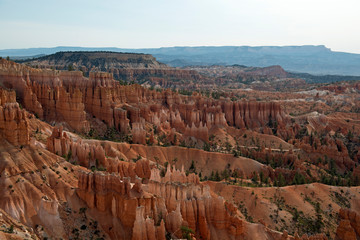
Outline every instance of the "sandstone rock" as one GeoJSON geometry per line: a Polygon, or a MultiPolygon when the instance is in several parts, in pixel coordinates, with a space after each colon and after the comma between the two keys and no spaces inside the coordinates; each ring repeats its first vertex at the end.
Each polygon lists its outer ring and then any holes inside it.
{"type": "Polygon", "coordinates": [[[360,217],[356,212],[346,209],[340,209],[339,213],[340,221],[339,225],[336,232],[337,237],[342,240],[343,239],[355,239],[359,238],[360,234],[360,217]]]}
{"type": "Polygon", "coordinates": [[[2,134],[7,141],[16,146],[23,145],[29,145],[29,133],[28,124],[29,126],[27,112],[19,107],[19,105],[16,101],[15,92],[7,91],[0,88],[0,134],[2,134]]]}
{"type": "Polygon", "coordinates": [[[339,239],[344,240],[355,240],[357,239],[355,231],[352,227],[350,221],[348,220],[341,220],[337,229],[336,234],[339,239]]]}
{"type": "Polygon", "coordinates": [[[132,139],[133,143],[144,144],[146,144],[146,131],[144,129],[142,124],[138,122],[134,122],[132,125],[132,139]]]}
{"type": "MultiPolygon", "coordinates": [[[[150,181],[145,184],[141,184],[140,179],[135,179],[135,183],[132,188],[128,179],[115,174],[106,174],[98,172],[92,173],[87,173],[81,172],[79,176],[79,188],[77,192],[78,196],[85,201],[90,208],[94,208],[104,212],[111,212],[115,217],[119,218],[125,228],[132,229],[132,239],[164,239],[166,231],[177,237],[182,237],[181,226],[185,225],[194,230],[197,235],[205,240],[211,238],[210,225],[216,229],[222,229],[230,236],[238,236],[244,233],[243,221],[237,216],[236,208],[219,197],[212,196],[208,186],[203,186],[199,184],[198,178],[188,177],[181,171],[169,167],[166,176],[158,183],[159,176],[150,176],[150,181]]],[[[137,162],[137,169],[144,169],[139,166],[146,166],[145,161],[141,160],[137,162]]],[[[151,174],[156,173],[153,168],[151,174]]],[[[144,170],[137,170],[142,174],[144,170]]]]}
{"type": "Polygon", "coordinates": [[[101,145],[95,144],[89,144],[79,139],[76,142],[69,138],[65,131],[64,133],[62,127],[54,127],[52,135],[47,139],[47,149],[52,152],[60,156],[64,156],[70,161],[74,161],[85,167],[91,168],[92,166],[97,167],[106,167],[108,164],[105,157],[105,151],[101,145]]]}
{"type": "Polygon", "coordinates": [[[84,78],[81,71],[59,71],[40,69],[35,69],[22,65],[1,60],[0,65],[0,80],[2,84],[16,90],[25,108],[48,121],[64,122],[71,128],[80,132],[87,132],[91,129],[89,123],[86,119],[86,113],[101,120],[110,127],[115,127],[118,131],[127,134],[131,125],[134,143],[145,144],[146,135],[144,123],[148,122],[164,129],[175,129],[186,136],[194,137],[203,141],[208,141],[208,129],[214,126],[220,127],[233,126],[254,129],[263,127],[270,121],[276,121],[279,127],[281,135],[288,136],[289,134],[284,127],[288,119],[281,109],[279,104],[274,102],[251,102],[242,101],[236,102],[208,99],[198,94],[191,96],[183,96],[169,90],[161,92],[152,91],[137,85],[121,86],[113,77],[112,73],[90,72],[89,78],[84,78]]]}

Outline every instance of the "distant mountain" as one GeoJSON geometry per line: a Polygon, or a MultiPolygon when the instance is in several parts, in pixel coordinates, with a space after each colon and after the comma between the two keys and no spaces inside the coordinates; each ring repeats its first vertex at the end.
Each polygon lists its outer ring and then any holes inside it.
{"type": "Polygon", "coordinates": [[[0,56],[7,57],[30,56],[42,54],[51,54],[61,51],[102,51],[127,52],[151,54],[159,61],[172,66],[180,67],[194,65],[228,65],[239,64],[248,66],[263,67],[274,65],[281,65],[286,71],[297,72],[304,72],[314,74],[360,75],[360,54],[356,54],[332,51],[324,46],[314,46],[309,45],[305,46],[286,46],[282,47],[274,46],[262,46],[258,47],[240,46],[206,47],[174,47],[160,48],[138,49],[102,48],[65,47],[45,48],[13,49],[4,50],[0,50],[0,56]]]}

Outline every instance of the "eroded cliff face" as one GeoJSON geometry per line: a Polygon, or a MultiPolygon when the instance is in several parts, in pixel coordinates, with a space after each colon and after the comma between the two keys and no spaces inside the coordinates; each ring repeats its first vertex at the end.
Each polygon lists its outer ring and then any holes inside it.
{"type": "Polygon", "coordinates": [[[46,70],[40,70],[13,63],[2,59],[0,62],[0,84],[8,88],[15,89],[21,103],[27,110],[32,112],[39,118],[51,121],[65,122],[72,128],[78,131],[89,131],[89,125],[86,120],[86,114],[84,110],[84,106],[81,93],[77,88],[72,88],[66,89],[64,84],[70,80],[74,82],[81,82],[82,78],[82,74],[79,72],[69,72],[59,73],[58,71],[46,70]]]}
{"type": "MultiPolygon", "coordinates": [[[[188,96],[169,90],[155,91],[136,85],[119,85],[111,73],[91,72],[88,78],[75,71],[39,70],[0,59],[0,84],[5,88],[12,88],[16,91],[0,90],[0,158],[0,182],[3,199],[0,207],[16,219],[29,226],[42,225],[47,233],[56,237],[74,237],[78,231],[71,229],[73,215],[67,212],[67,208],[89,208],[88,213],[81,213],[81,221],[98,221],[105,238],[120,239],[164,239],[166,234],[182,238],[182,225],[193,229],[195,237],[205,239],[294,239],[285,232],[279,233],[270,229],[290,229],[297,239],[326,239],[324,235],[299,238],[290,226],[293,222],[292,209],[287,210],[285,224],[269,217],[276,206],[270,199],[275,195],[268,195],[276,189],[271,187],[248,189],[232,204],[218,196],[236,196],[240,188],[228,193],[219,190],[228,189],[223,182],[213,191],[199,181],[199,177],[191,172],[202,173],[202,180],[218,172],[220,176],[228,174],[224,181],[230,185],[249,184],[251,179],[264,179],[260,181],[253,180],[253,184],[275,186],[274,181],[282,176],[287,184],[297,184],[296,175],[308,176],[305,180],[315,181],[331,165],[322,161],[316,166],[312,160],[326,154],[334,160],[339,172],[356,167],[356,159],[360,159],[357,142],[350,136],[344,141],[346,133],[351,130],[358,132],[357,118],[339,121],[334,117],[310,114],[291,118],[282,111],[279,102],[233,101],[224,98],[214,99],[205,97],[198,93],[188,96]],[[85,139],[80,136],[94,137],[89,133],[100,130],[125,136],[127,143],[107,141],[106,134],[100,136],[106,140],[85,139]],[[257,224],[249,224],[241,210],[240,201],[255,207],[247,210],[255,212],[257,224]],[[266,215],[256,208],[256,201],[261,194],[267,194],[267,198],[261,199],[261,204],[268,203],[266,215]],[[60,127],[53,127],[37,118],[44,120],[60,127]],[[54,230],[49,229],[54,222],[58,227],[54,230]],[[335,129],[340,137],[333,137],[335,129]],[[193,148],[204,147],[207,151],[193,148]]],[[[343,218],[338,229],[338,236],[353,237],[356,230],[357,217],[348,212],[343,218]]],[[[311,185],[281,188],[288,200],[300,188],[302,193],[317,195],[322,186],[311,185]]],[[[309,210],[311,204],[298,197],[297,203],[309,210]]],[[[88,232],[77,238],[89,238],[94,233],[88,232]]],[[[358,166],[353,172],[353,181],[360,171],[358,166]]],[[[309,217],[314,217],[314,211],[307,211],[309,217]]],[[[334,229],[333,224],[324,230],[334,229]]],[[[327,198],[326,207],[332,202],[327,198]]],[[[330,189],[330,194],[335,194],[334,189],[330,189]]]]}
{"type": "MultiPolygon", "coordinates": [[[[122,177],[116,174],[106,174],[98,172],[92,173],[80,173],[79,178],[79,188],[77,191],[78,196],[85,201],[90,208],[95,208],[103,212],[107,212],[120,220],[126,233],[122,239],[165,239],[165,233],[167,232],[173,237],[177,237],[181,238],[183,233],[180,227],[185,226],[191,228],[195,232],[196,236],[205,239],[230,239],[232,235],[234,238],[244,235],[245,228],[244,223],[238,215],[236,208],[227,203],[220,197],[214,195],[210,192],[208,187],[200,185],[198,177],[193,174],[186,176],[184,171],[171,170],[170,165],[164,178],[160,178],[159,169],[153,168],[149,177],[144,175],[142,179],[136,178],[132,184],[130,175],[122,177]]],[[[119,236],[116,229],[113,234],[119,236]]],[[[142,165],[150,164],[143,161],[142,165]]]]}
{"type": "Polygon", "coordinates": [[[63,131],[62,127],[54,127],[52,135],[48,137],[46,146],[49,151],[65,158],[72,163],[80,165],[87,168],[96,168],[105,169],[110,173],[116,173],[123,177],[127,176],[133,179],[136,175],[143,178],[144,174],[139,174],[139,169],[144,172],[147,172],[147,178],[149,178],[150,169],[146,170],[137,165],[143,161],[148,160],[157,164],[163,165],[167,162],[175,165],[181,169],[183,165],[185,169],[189,169],[193,160],[198,171],[202,172],[203,176],[210,176],[212,172],[216,171],[220,172],[226,169],[237,172],[239,176],[246,178],[251,178],[254,172],[258,173],[262,172],[267,176],[274,176],[274,170],[252,159],[241,157],[235,157],[231,154],[208,152],[201,150],[174,146],[172,147],[146,146],[138,144],[116,143],[107,141],[91,140],[87,140],[72,136],[63,131]]]}
{"type": "Polygon", "coordinates": [[[185,137],[194,137],[204,142],[208,141],[208,130],[213,127],[235,126],[241,128],[259,129],[264,126],[270,121],[276,121],[279,128],[283,128],[288,121],[288,117],[282,112],[279,104],[275,102],[248,102],[244,101],[236,102],[225,100],[217,100],[206,98],[200,95],[186,96],[168,90],[161,92],[150,90],[137,85],[123,86],[113,79],[112,74],[108,73],[90,72],[89,78],[83,77],[82,72],[71,71],[43,70],[35,69],[1,59],[0,65],[0,83],[5,86],[16,90],[21,102],[26,109],[34,113],[40,118],[50,122],[58,122],[71,129],[87,133],[90,129],[89,120],[93,117],[103,121],[109,127],[113,127],[123,133],[132,133],[133,142],[144,144],[150,133],[145,124],[149,123],[157,127],[161,131],[168,133],[174,130],[185,137]]]}
{"type": "Polygon", "coordinates": [[[16,101],[16,96],[14,91],[10,91],[0,88],[0,133],[7,141],[16,146],[25,145],[29,143],[28,118],[28,114],[25,110],[21,109],[16,101]]]}
{"type": "Polygon", "coordinates": [[[337,227],[336,236],[337,236],[339,240],[355,240],[359,238],[360,236],[360,215],[357,213],[348,209],[340,209],[339,213],[340,223],[339,221],[339,226],[337,227]]]}
{"type": "MultiPolygon", "coordinates": [[[[60,218],[60,212],[62,208],[61,203],[66,202],[74,193],[73,188],[77,186],[77,178],[71,170],[73,168],[71,164],[66,162],[61,158],[33,144],[31,144],[21,147],[13,145],[4,139],[0,139],[0,208],[15,220],[14,228],[19,227],[20,223],[27,227],[21,229],[29,235],[23,235],[22,239],[30,238],[32,234],[35,238],[43,239],[44,237],[67,238],[67,233],[64,227],[67,224],[60,218]],[[39,230],[36,226],[40,226],[39,230]]],[[[10,234],[8,239],[13,239],[14,234],[10,234]]]]}

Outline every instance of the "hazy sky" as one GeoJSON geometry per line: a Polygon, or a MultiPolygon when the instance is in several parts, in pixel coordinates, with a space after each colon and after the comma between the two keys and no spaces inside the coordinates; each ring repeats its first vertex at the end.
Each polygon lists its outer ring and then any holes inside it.
{"type": "Polygon", "coordinates": [[[0,49],[16,48],[68,46],[99,47],[141,48],[175,46],[196,46],[247,45],[251,46],[268,45],[325,45],[333,50],[360,53],[360,0],[200,0],[96,0],[0,0],[0,49]]]}

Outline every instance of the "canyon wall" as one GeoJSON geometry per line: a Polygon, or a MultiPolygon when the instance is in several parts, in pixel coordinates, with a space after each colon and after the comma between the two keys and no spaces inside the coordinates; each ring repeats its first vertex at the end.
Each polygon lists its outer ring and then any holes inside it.
{"type": "Polygon", "coordinates": [[[339,240],[354,240],[359,239],[360,235],[360,215],[359,215],[355,212],[348,209],[340,209],[339,213],[339,217],[340,221],[339,225],[337,228],[336,234],[339,240]]]}
{"type": "Polygon", "coordinates": [[[209,140],[207,130],[214,126],[222,127],[233,126],[240,128],[259,128],[264,126],[270,121],[276,121],[279,127],[283,127],[289,118],[282,112],[279,104],[275,102],[249,102],[245,101],[235,102],[228,100],[217,100],[206,98],[198,94],[190,96],[185,96],[169,90],[160,92],[144,88],[138,85],[128,85],[124,86],[115,81],[111,73],[90,72],[89,78],[85,78],[81,71],[63,71],[32,68],[1,59],[0,64],[0,84],[6,87],[15,89],[23,106],[38,117],[47,121],[61,123],[65,126],[77,131],[87,133],[90,129],[89,118],[94,117],[124,133],[133,132],[133,142],[144,144],[146,136],[145,123],[150,123],[167,132],[173,129],[187,136],[192,136],[203,141],[209,140]]]}
{"type": "Polygon", "coordinates": [[[11,91],[0,88],[0,134],[10,143],[16,146],[25,145],[29,144],[28,115],[25,110],[21,109],[19,105],[16,101],[16,95],[14,91],[11,91]]]}
{"type": "Polygon", "coordinates": [[[136,178],[133,184],[129,177],[112,174],[96,172],[94,173],[80,173],[79,180],[79,188],[77,192],[78,196],[85,201],[90,208],[95,208],[103,212],[107,212],[118,218],[126,231],[124,238],[139,239],[165,239],[165,232],[168,232],[173,237],[181,238],[183,233],[181,227],[186,226],[192,229],[197,237],[204,239],[217,239],[234,237],[243,235],[245,230],[244,223],[239,217],[235,207],[230,204],[225,202],[222,198],[212,194],[207,186],[200,185],[198,177],[194,175],[185,176],[185,172],[176,170],[169,167],[164,178],[159,178],[159,169],[152,169],[150,178],[147,184],[142,184],[140,178],[136,178]]]}

